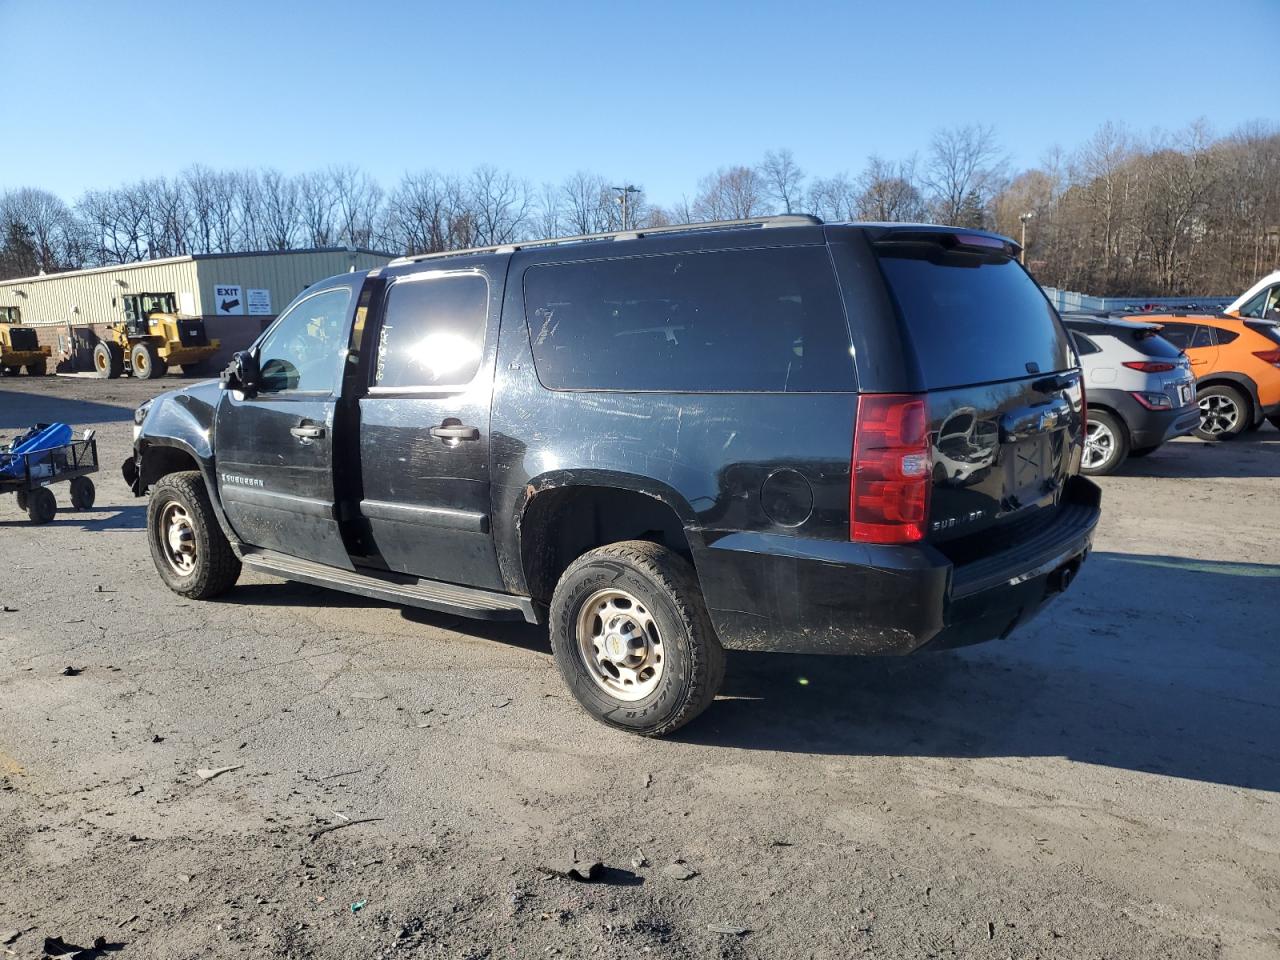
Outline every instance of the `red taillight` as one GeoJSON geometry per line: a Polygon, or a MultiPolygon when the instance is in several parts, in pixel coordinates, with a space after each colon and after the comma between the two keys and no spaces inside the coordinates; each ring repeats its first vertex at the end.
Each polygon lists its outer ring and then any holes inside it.
{"type": "Polygon", "coordinates": [[[926,404],[921,396],[889,394],[865,394],[859,398],[853,450],[850,501],[850,540],[886,544],[915,542],[924,539],[931,483],[926,404]]]}
{"type": "Polygon", "coordinates": [[[1280,366],[1280,349],[1263,351],[1254,351],[1254,356],[1267,363],[1280,366]]]}
{"type": "Polygon", "coordinates": [[[1122,363],[1124,367],[1146,373],[1156,373],[1172,371],[1176,369],[1176,365],[1168,362],[1150,361],[1131,361],[1122,363]]]}

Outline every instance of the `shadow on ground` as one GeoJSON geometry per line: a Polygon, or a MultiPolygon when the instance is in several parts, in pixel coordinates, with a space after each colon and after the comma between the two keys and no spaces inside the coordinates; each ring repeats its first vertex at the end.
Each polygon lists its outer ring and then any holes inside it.
{"type": "Polygon", "coordinates": [[[1118,476],[1129,477],[1214,479],[1218,478],[1263,478],[1280,477],[1280,431],[1265,426],[1259,430],[1225,442],[1208,442],[1185,438],[1165,445],[1147,456],[1126,461],[1117,472],[1118,476]]]}
{"type": "MultiPolygon", "coordinates": [[[[65,484],[54,484],[50,488],[58,499],[59,507],[54,519],[44,526],[48,528],[77,528],[90,532],[101,532],[139,530],[146,528],[146,504],[117,507],[96,507],[90,511],[77,511],[69,506],[69,494],[65,484]]],[[[27,518],[16,511],[16,503],[11,500],[9,504],[15,506],[12,516],[0,521],[0,528],[11,527],[33,526],[27,518]]]]}
{"type": "Polygon", "coordinates": [[[77,428],[87,424],[129,421],[133,416],[133,408],[126,405],[113,405],[69,396],[64,397],[0,388],[0,432],[17,432],[38,423],[66,422],[77,428]]]}
{"type": "MultiPolygon", "coordinates": [[[[731,651],[722,696],[704,715],[674,737],[678,741],[743,749],[838,755],[965,757],[1060,756],[1082,762],[1280,792],[1280,647],[1273,621],[1280,602],[1280,566],[1100,552],[1093,555],[1071,591],[1011,638],[960,650],[881,659],[731,651]],[[1230,617],[1212,598],[1232,595],[1230,617]]],[[[402,616],[413,622],[542,654],[551,651],[545,628],[519,622],[485,621],[406,607],[402,616]]],[[[296,583],[242,584],[220,602],[296,606],[370,606],[378,602],[296,583]]]]}
{"type": "Polygon", "coordinates": [[[1099,553],[1092,557],[1074,592],[1058,600],[1041,619],[1010,638],[977,647],[894,660],[868,660],[733,652],[722,699],[677,738],[717,746],[824,754],[957,757],[1062,756],[1076,761],[1280,792],[1280,647],[1274,623],[1280,600],[1280,566],[1221,564],[1175,557],[1099,553]],[[1230,593],[1246,612],[1238,623],[1224,623],[1212,598],[1230,593]]]}

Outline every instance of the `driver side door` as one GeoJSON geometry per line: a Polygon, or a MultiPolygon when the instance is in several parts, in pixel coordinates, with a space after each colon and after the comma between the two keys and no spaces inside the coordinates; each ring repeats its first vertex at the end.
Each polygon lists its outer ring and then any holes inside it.
{"type": "Polygon", "coordinates": [[[312,290],[289,307],[266,332],[255,349],[261,372],[261,385],[255,393],[224,389],[215,420],[214,444],[218,488],[225,514],[236,534],[246,544],[337,567],[353,567],[341,533],[334,486],[335,413],[357,291],[347,282],[312,290]]]}

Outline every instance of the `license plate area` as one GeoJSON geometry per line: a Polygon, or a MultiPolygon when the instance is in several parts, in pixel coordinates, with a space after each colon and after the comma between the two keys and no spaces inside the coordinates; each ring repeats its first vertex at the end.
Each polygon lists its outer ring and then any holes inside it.
{"type": "Polygon", "coordinates": [[[1053,492],[1053,460],[1054,434],[1044,433],[1018,440],[1006,446],[1004,459],[1005,473],[1004,489],[1007,506],[1017,509],[1039,501],[1047,494],[1053,492]]]}
{"type": "Polygon", "coordinates": [[[1179,406],[1185,406],[1190,404],[1194,397],[1194,389],[1192,384],[1188,383],[1181,383],[1177,386],[1179,406]]]}

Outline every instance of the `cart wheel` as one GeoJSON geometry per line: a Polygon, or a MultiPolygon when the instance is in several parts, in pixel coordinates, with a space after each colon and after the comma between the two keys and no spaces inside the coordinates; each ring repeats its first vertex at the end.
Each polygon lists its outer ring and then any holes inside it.
{"type": "Polygon", "coordinates": [[[27,499],[27,512],[32,524],[44,524],[50,522],[54,517],[57,509],[54,494],[46,487],[37,487],[29,492],[27,499]]]}
{"type": "Polygon", "coordinates": [[[84,511],[92,509],[95,501],[95,487],[92,481],[87,477],[74,477],[70,482],[70,497],[73,508],[84,511]]]}
{"type": "Polygon", "coordinates": [[[23,490],[18,490],[15,494],[19,510],[27,511],[28,499],[27,491],[23,490]]]}

